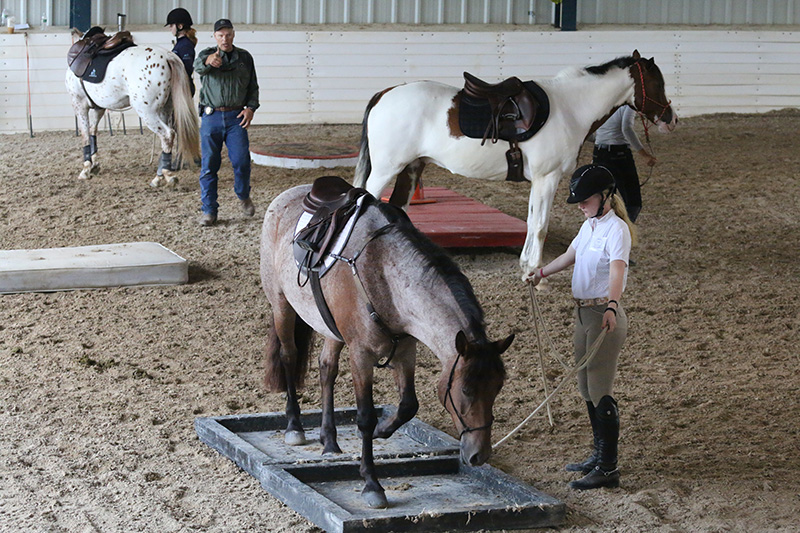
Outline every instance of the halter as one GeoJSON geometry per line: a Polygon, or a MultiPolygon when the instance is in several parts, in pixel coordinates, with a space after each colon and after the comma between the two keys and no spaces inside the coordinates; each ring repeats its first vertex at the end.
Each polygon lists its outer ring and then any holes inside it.
{"type": "MultiPolygon", "coordinates": [[[[648,100],[663,109],[658,116],[659,121],[671,104],[671,100],[668,99],[667,105],[665,105],[647,96],[646,93],[642,66],[641,68],[640,60],[635,63],[639,69],[639,73],[642,97],[642,110],[637,110],[641,119],[645,135],[646,141],[652,153],[653,153],[649,133],[649,124],[645,119],[645,115],[643,111],[645,102],[648,100]]],[[[650,167],[649,175],[641,185],[643,185],[647,183],[652,175],[653,167],[650,167]]]]}
{"type": "Polygon", "coordinates": [[[470,428],[469,426],[463,418],[460,413],[454,402],[451,391],[456,366],[461,355],[460,351],[456,357],[450,372],[447,388],[445,394],[444,402],[446,407],[447,400],[449,399],[452,408],[463,428],[459,435],[459,441],[464,433],[469,433],[474,431],[478,431],[491,428],[495,417],[492,415],[491,420],[486,424],[482,426],[474,428],[470,428]]]}
{"type": "Polygon", "coordinates": [[[664,114],[671,104],[671,100],[668,100],[667,104],[663,104],[647,96],[645,87],[643,71],[641,64],[641,60],[637,60],[635,64],[639,68],[639,73],[641,89],[642,98],[641,99],[641,105],[642,109],[637,109],[638,113],[644,114],[644,110],[645,102],[649,101],[662,109],[661,113],[657,116],[657,120],[661,120],[661,118],[664,114]]]}

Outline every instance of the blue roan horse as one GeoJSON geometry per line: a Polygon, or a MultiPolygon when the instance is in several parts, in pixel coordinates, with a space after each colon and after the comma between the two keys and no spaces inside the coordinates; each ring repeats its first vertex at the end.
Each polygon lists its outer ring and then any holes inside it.
{"type": "Polygon", "coordinates": [[[360,213],[348,241],[319,283],[337,331],[332,330],[316,303],[310,284],[299,283],[298,269],[293,250],[296,226],[312,186],[300,186],[281,193],[269,206],[263,225],[261,241],[261,281],[272,308],[272,319],[266,351],[266,384],[270,391],[287,391],[286,413],[288,420],[285,442],[295,445],[305,443],[297,392],[304,379],[314,330],[326,337],[319,359],[323,415],[320,436],[324,453],[340,453],[333,416],[333,391],[340,353],[347,344],[357,405],[357,425],[362,437],[361,473],[366,482],[362,495],[369,507],[386,507],[387,501],[374,469],[373,439],[390,437],[396,429],[415,416],[418,406],[414,383],[417,339],[429,347],[443,365],[438,385],[438,397],[450,415],[460,436],[461,460],[472,465],[481,465],[490,457],[493,404],[506,376],[500,356],[513,341],[513,335],[493,343],[486,336],[483,313],[468,280],[444,251],[416,230],[404,212],[365,193],[361,200],[360,213]],[[401,397],[395,415],[378,422],[372,396],[374,367],[388,358],[401,397]]]}

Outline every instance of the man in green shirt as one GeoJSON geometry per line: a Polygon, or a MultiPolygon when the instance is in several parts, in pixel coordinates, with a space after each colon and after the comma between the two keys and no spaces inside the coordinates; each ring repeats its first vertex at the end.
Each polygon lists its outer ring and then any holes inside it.
{"type": "Polygon", "coordinates": [[[255,210],[250,194],[250,155],[247,129],[259,104],[259,91],[253,58],[249,52],[233,45],[235,34],[231,20],[221,19],[214,24],[214,37],[218,46],[207,48],[200,52],[194,63],[194,69],[199,74],[202,85],[200,92],[202,166],[200,178],[202,213],[198,221],[201,226],[211,226],[216,222],[218,209],[217,196],[218,173],[221,163],[222,144],[226,144],[234,173],[234,190],[240,201],[242,212],[247,216],[254,216],[255,210]]]}

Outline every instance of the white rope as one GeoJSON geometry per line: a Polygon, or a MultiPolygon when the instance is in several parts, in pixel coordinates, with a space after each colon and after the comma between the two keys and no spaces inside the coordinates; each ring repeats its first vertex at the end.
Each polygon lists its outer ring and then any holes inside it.
{"type": "MultiPolygon", "coordinates": [[[[542,328],[545,332],[546,330],[543,319],[539,310],[538,304],[533,283],[528,283],[531,299],[533,304],[534,318],[534,323],[536,331],[537,344],[540,368],[544,391],[545,397],[549,396],[548,385],[543,355],[543,348],[541,340],[541,336],[539,330],[539,321],[541,320],[542,324],[542,328]]],[[[549,423],[551,427],[554,427],[554,421],[549,402],[547,405],[547,414],[549,423]]]]}
{"type": "Polygon", "coordinates": [[[495,449],[507,440],[523,427],[542,407],[549,405],[551,398],[555,396],[564,385],[581,370],[586,367],[599,350],[608,330],[604,328],[589,349],[581,358],[576,365],[566,374],[561,382],[542,402],[536,409],[532,412],[515,428],[491,447],[495,449]]]}

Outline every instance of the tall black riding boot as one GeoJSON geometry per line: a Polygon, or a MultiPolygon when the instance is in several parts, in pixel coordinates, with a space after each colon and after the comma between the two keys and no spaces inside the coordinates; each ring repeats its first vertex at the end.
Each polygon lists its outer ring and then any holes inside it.
{"type": "Polygon", "coordinates": [[[586,403],[593,434],[593,448],[592,453],[585,461],[578,463],[570,463],[565,466],[565,470],[586,474],[593,470],[597,463],[598,457],[598,433],[596,417],[596,409],[591,401],[587,401],[586,403]]]}
{"type": "Polygon", "coordinates": [[[617,403],[611,396],[605,395],[600,401],[596,409],[596,414],[598,434],[598,461],[593,470],[581,479],[570,483],[570,487],[574,489],[583,490],[605,487],[613,488],[619,486],[619,472],[617,467],[619,429],[619,416],[617,403]]]}

